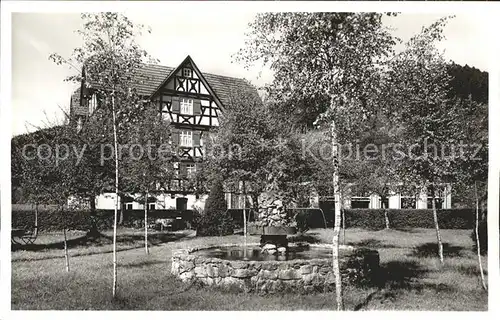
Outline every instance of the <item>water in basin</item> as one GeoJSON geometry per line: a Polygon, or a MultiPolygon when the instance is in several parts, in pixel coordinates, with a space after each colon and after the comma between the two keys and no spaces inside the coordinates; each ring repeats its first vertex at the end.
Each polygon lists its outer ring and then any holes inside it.
{"type": "Polygon", "coordinates": [[[301,259],[309,260],[310,259],[315,259],[332,258],[332,249],[327,247],[300,246],[294,247],[289,247],[287,252],[284,254],[272,254],[262,253],[260,247],[256,246],[249,246],[245,248],[242,246],[230,246],[226,247],[220,247],[204,249],[198,251],[194,254],[201,256],[235,261],[239,260],[260,261],[285,261],[301,259]]]}

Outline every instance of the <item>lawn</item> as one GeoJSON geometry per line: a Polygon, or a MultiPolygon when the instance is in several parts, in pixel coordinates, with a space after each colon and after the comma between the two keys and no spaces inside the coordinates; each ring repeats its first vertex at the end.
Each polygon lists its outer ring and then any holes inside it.
{"type": "MultiPolygon", "coordinates": [[[[154,310],[309,310],[332,309],[335,299],[334,293],[263,295],[227,292],[185,284],[169,275],[172,249],[187,247],[203,243],[244,242],[241,235],[197,238],[192,231],[167,232],[150,234],[151,246],[149,255],[145,254],[141,232],[130,229],[120,229],[118,240],[118,299],[111,299],[112,271],[111,232],[104,232],[105,237],[90,240],[82,233],[75,232],[69,234],[71,272],[65,272],[64,255],[61,243],[63,234],[41,234],[35,246],[18,249],[12,252],[12,309],[51,309],[102,310],[111,309],[154,310]]],[[[379,250],[382,270],[378,286],[368,287],[358,287],[350,286],[345,288],[345,307],[349,310],[487,310],[487,294],[481,287],[477,260],[472,248],[469,230],[442,230],[442,237],[445,244],[445,265],[441,266],[436,256],[435,231],[430,229],[368,231],[359,229],[347,229],[345,243],[367,246],[379,250]]],[[[314,242],[331,242],[332,230],[314,229],[301,237],[314,242]]],[[[258,237],[250,237],[249,241],[258,242],[258,237]]],[[[487,266],[487,259],[483,256],[483,265],[487,266]]]]}

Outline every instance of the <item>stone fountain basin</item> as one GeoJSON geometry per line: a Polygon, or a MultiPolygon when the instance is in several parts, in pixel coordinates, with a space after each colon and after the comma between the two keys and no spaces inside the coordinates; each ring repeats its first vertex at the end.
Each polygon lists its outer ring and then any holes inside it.
{"type": "MultiPolygon", "coordinates": [[[[272,293],[287,291],[306,293],[317,291],[333,290],[335,282],[332,267],[332,257],[315,259],[297,259],[285,261],[275,261],[229,260],[203,256],[196,253],[204,249],[219,248],[230,246],[241,246],[241,244],[227,244],[223,245],[203,246],[186,249],[177,250],[173,252],[171,273],[186,282],[191,282],[226,289],[234,289],[247,292],[272,293]]],[[[379,267],[379,255],[377,251],[365,248],[346,246],[341,246],[339,256],[343,284],[365,284],[371,282],[379,267]]],[[[310,244],[311,247],[332,248],[327,244],[310,244]]],[[[250,243],[246,246],[258,246],[258,243],[250,243]]]]}

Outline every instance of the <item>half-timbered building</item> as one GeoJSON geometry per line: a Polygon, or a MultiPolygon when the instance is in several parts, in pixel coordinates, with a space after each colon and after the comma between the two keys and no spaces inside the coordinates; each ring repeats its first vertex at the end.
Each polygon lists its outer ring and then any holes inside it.
{"type": "MultiPolygon", "coordinates": [[[[169,120],[172,127],[172,145],[176,147],[178,153],[174,165],[175,171],[175,178],[161,185],[167,185],[157,197],[156,203],[150,203],[150,209],[172,209],[183,210],[198,207],[202,208],[207,195],[195,193],[189,186],[189,176],[196,172],[198,163],[203,160],[205,150],[204,146],[212,129],[219,126],[219,117],[224,110],[231,107],[231,95],[237,92],[243,92],[250,95],[258,95],[256,88],[247,81],[243,79],[201,72],[189,55],[181,64],[175,68],[158,65],[144,65],[136,75],[137,81],[135,88],[138,94],[148,101],[152,102],[152,106],[156,107],[163,117],[169,120]]],[[[94,91],[83,84],[72,96],[70,106],[70,117],[75,126],[81,127],[84,122],[98,107],[99,100],[94,91]]],[[[113,193],[105,193],[96,198],[96,207],[102,209],[114,209],[115,201],[113,193]]],[[[142,205],[131,200],[124,199],[124,208],[129,209],[141,209],[142,205]]]]}

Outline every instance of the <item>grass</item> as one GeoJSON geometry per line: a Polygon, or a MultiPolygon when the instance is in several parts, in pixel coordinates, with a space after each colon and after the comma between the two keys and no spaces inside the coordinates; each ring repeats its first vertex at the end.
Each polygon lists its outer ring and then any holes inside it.
{"type": "MultiPolygon", "coordinates": [[[[71,272],[65,272],[64,253],[60,245],[62,234],[43,234],[37,239],[36,246],[26,247],[12,252],[12,309],[90,310],[124,309],[139,310],[309,310],[332,309],[335,299],[334,293],[262,295],[219,291],[215,289],[189,286],[170,275],[170,268],[172,249],[189,247],[199,244],[236,243],[244,241],[242,235],[197,238],[191,230],[172,233],[152,232],[150,254],[146,255],[143,247],[142,232],[129,229],[120,229],[118,240],[118,297],[114,300],[111,296],[112,275],[111,232],[105,232],[105,236],[98,240],[85,238],[85,233],[69,233],[71,272]]],[[[441,266],[436,256],[435,231],[428,229],[367,231],[359,229],[349,229],[346,233],[346,243],[374,248],[379,251],[381,260],[381,275],[376,287],[344,287],[346,310],[487,310],[487,294],[481,287],[476,257],[472,249],[469,230],[442,230],[442,237],[445,244],[445,265],[441,266]]],[[[316,229],[308,232],[303,239],[314,242],[331,242],[331,230],[316,229]]],[[[248,241],[258,242],[258,237],[252,235],[248,241]]],[[[483,257],[483,265],[486,266],[487,259],[483,257]]]]}

